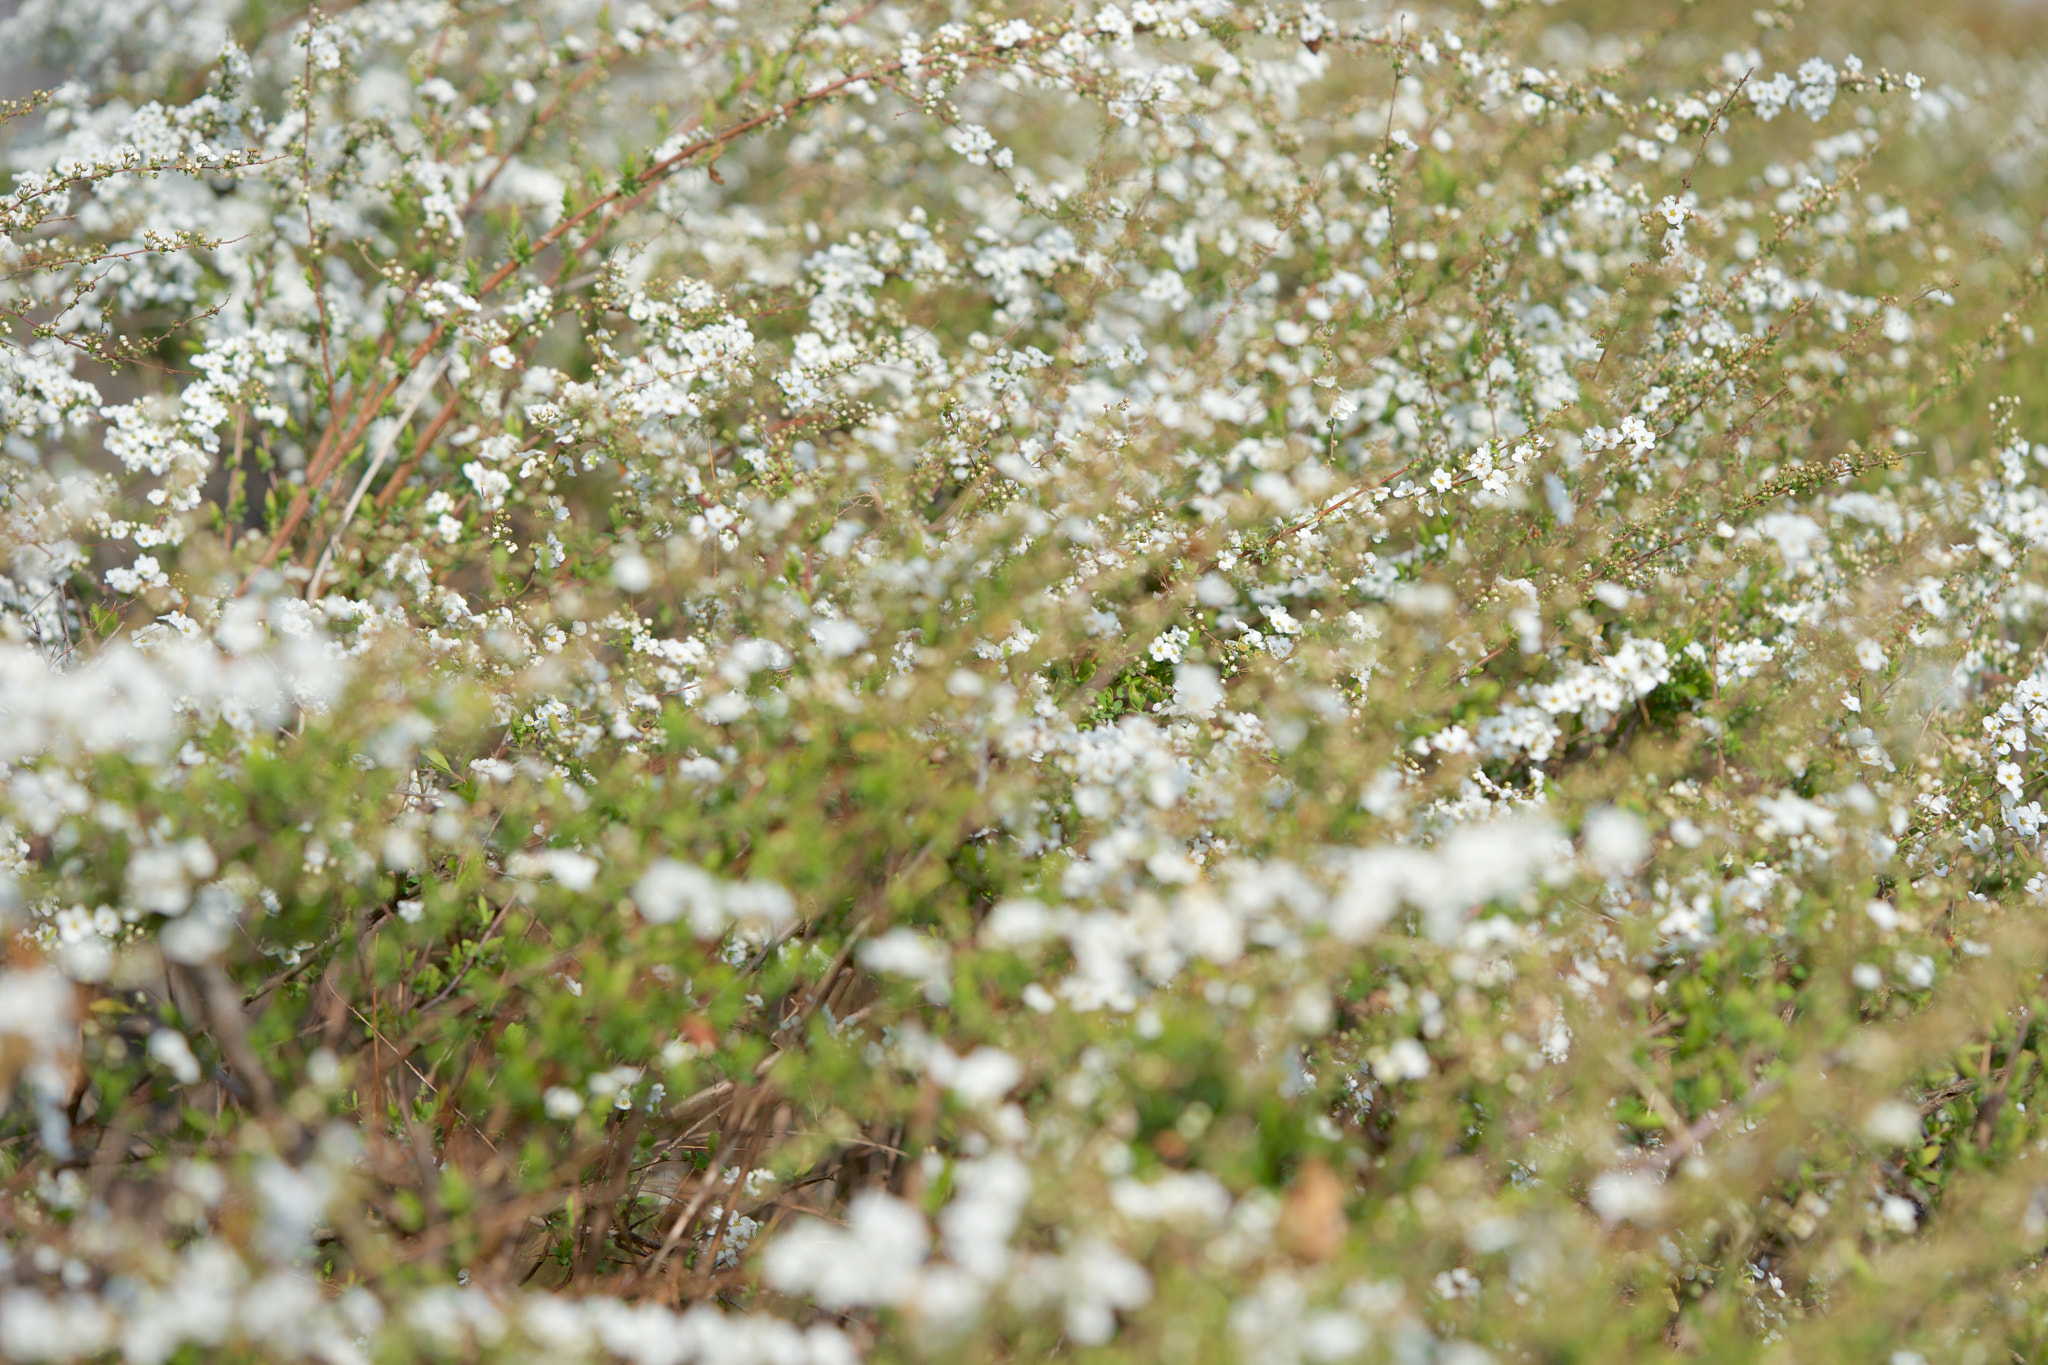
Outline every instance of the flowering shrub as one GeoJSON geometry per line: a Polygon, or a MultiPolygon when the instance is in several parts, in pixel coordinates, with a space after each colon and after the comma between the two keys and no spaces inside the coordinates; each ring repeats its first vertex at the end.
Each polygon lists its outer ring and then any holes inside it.
{"type": "Polygon", "coordinates": [[[9,105],[0,317],[0,1358],[42,1360],[817,1362],[1076,1358],[1176,1362],[2037,1359],[2047,1347],[2048,1133],[2039,1118],[2048,585],[2048,430],[2023,400],[2037,388],[2044,69],[2021,18],[1812,6],[1613,17],[1492,1],[1452,12],[1159,0],[977,12],[937,5],[421,0],[288,8],[259,0],[25,0],[0,27],[11,60],[65,73],[58,88],[9,105]]]}

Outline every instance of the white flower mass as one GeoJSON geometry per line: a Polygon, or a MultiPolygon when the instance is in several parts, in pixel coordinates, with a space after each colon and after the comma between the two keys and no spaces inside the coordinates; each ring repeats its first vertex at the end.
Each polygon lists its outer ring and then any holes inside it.
{"type": "Polygon", "coordinates": [[[917,1360],[1207,1362],[2039,1359],[2048,1345],[2043,832],[2048,829],[2048,389],[2034,390],[2048,310],[2048,25],[2027,5],[1896,13],[1838,1],[1615,12],[1567,4],[1170,0],[970,8],[947,0],[20,0],[0,21],[0,1362],[442,1360],[824,1365],[917,1360]]]}

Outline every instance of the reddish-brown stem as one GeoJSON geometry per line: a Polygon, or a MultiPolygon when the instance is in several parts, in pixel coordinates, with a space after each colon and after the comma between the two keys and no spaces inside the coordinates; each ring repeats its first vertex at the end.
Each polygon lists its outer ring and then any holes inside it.
{"type": "Polygon", "coordinates": [[[387,510],[396,499],[405,482],[418,465],[426,451],[453,417],[460,400],[460,394],[451,394],[444,405],[430,421],[417,440],[409,458],[396,469],[376,498],[376,505],[379,510],[387,510]]]}

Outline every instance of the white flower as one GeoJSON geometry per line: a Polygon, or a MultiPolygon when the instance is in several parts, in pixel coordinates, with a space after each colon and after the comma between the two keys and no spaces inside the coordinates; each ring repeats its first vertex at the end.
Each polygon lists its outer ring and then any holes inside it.
{"type": "Polygon", "coordinates": [[[917,1288],[930,1243],[930,1232],[922,1215],[901,1200],[873,1189],[856,1194],[849,1206],[844,1230],[816,1219],[797,1219],[769,1244],[761,1259],[763,1281],[782,1293],[805,1296],[830,1313],[865,1306],[894,1306],[905,1302],[917,1288]]]}
{"type": "Polygon", "coordinates": [[[620,553],[613,561],[612,576],[614,583],[623,591],[629,593],[645,592],[653,583],[653,569],[644,556],[629,549],[620,553]]]}
{"type": "Polygon", "coordinates": [[[1888,1147],[1910,1146],[1922,1139],[1922,1125],[1918,1111],[1914,1106],[1895,1099],[1882,1102],[1865,1117],[1863,1126],[1865,1134],[1873,1141],[1888,1147]]]}
{"type": "Polygon", "coordinates": [[[1150,657],[1156,661],[1178,663],[1190,638],[1187,629],[1176,626],[1169,629],[1156,638],[1147,649],[1150,657]]]}
{"type": "Polygon", "coordinates": [[[502,506],[512,484],[511,478],[501,471],[476,461],[464,463],[463,473],[476,491],[481,506],[486,510],[494,510],[502,506]]]}
{"type": "Polygon", "coordinates": [[[810,634],[826,658],[844,658],[860,650],[868,641],[868,632],[855,622],[841,618],[817,620],[810,627],[810,634]]]}
{"type": "Polygon", "coordinates": [[[572,891],[587,891],[593,883],[600,866],[596,859],[572,850],[562,849],[545,849],[536,854],[519,853],[508,859],[508,870],[518,875],[535,876],[546,875],[572,891]]]}
{"type": "Polygon", "coordinates": [[[176,1030],[164,1028],[153,1031],[148,1038],[147,1049],[150,1058],[170,1071],[180,1083],[189,1085],[198,1082],[202,1074],[201,1068],[184,1035],[176,1030]]]}
{"type": "Polygon", "coordinates": [[[1174,703],[1183,713],[1197,718],[1206,719],[1214,716],[1226,698],[1220,677],[1214,668],[1198,664],[1181,664],[1175,671],[1174,703]]]}
{"type": "Polygon", "coordinates": [[[942,980],[950,971],[950,959],[944,948],[932,938],[905,927],[897,927],[862,943],[857,953],[864,965],[875,971],[925,980],[942,980]]]}
{"type": "Polygon", "coordinates": [[[2010,762],[2000,762],[1996,769],[1996,782],[2015,798],[2021,794],[2024,780],[2022,771],[2018,764],[2010,762]]]}
{"type": "Polygon", "coordinates": [[[691,931],[699,938],[715,938],[734,924],[765,931],[777,931],[795,917],[794,900],[783,887],[760,879],[731,883],[694,866],[664,857],[651,862],[633,889],[632,898],[641,916],[651,923],[664,924],[687,918],[691,931]]]}
{"type": "Polygon", "coordinates": [[[963,122],[948,135],[948,144],[971,164],[984,165],[988,163],[990,153],[998,147],[995,138],[981,125],[963,122]]]}
{"type": "Polygon", "coordinates": [[[1588,1199],[1594,1210],[1604,1221],[1643,1223],[1655,1221],[1666,1205],[1666,1191],[1654,1177],[1641,1172],[1609,1172],[1595,1178],[1588,1189],[1588,1199]]]}
{"type": "Polygon", "coordinates": [[[142,555],[128,568],[115,568],[107,571],[105,578],[108,587],[123,594],[136,594],[148,588],[168,586],[168,579],[154,556],[142,555]]]}
{"type": "Polygon", "coordinates": [[[1411,1038],[1400,1038],[1374,1054],[1371,1065],[1373,1075],[1384,1082],[1398,1082],[1424,1079],[1431,1074],[1432,1066],[1428,1053],[1419,1042],[1411,1038]]]}
{"type": "Polygon", "coordinates": [[[1623,876],[1634,870],[1650,852],[1649,835],[1641,820],[1631,812],[1612,806],[1602,808],[1588,818],[1582,833],[1586,859],[1596,872],[1605,877],[1623,876]]]}

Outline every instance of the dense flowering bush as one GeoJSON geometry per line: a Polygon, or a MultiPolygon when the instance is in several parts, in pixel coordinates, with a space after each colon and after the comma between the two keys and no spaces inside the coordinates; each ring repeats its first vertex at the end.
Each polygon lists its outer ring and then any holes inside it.
{"type": "Polygon", "coordinates": [[[2037,409],[2048,73],[2020,16],[1839,7],[1362,6],[1171,0],[977,10],[916,2],[24,0],[0,26],[9,61],[56,87],[7,107],[0,317],[0,1359],[625,1361],[649,1365],[1068,1358],[1157,1362],[2010,1361],[2048,1351],[2048,1133],[2040,1109],[2048,642],[2048,429],[2037,409]]]}

